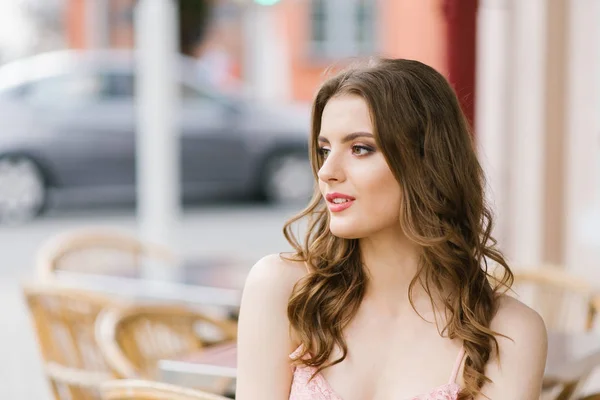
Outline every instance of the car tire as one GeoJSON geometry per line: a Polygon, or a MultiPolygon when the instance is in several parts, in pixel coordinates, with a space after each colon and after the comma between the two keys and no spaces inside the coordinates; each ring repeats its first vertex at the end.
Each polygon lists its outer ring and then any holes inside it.
{"type": "Polygon", "coordinates": [[[43,173],[38,164],[29,157],[18,155],[6,155],[0,157],[0,223],[18,223],[33,219],[41,213],[46,203],[47,189],[43,173]]]}
{"type": "Polygon", "coordinates": [[[314,179],[307,155],[299,152],[288,152],[280,155],[275,155],[268,158],[264,166],[263,172],[261,175],[261,184],[263,197],[269,202],[275,204],[295,204],[304,203],[311,199],[314,188],[314,179]]]}

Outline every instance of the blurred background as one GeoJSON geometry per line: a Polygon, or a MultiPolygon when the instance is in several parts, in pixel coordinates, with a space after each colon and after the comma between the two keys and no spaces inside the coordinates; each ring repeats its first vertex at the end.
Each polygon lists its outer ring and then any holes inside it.
{"type": "MultiPolygon", "coordinates": [[[[171,317],[187,309],[186,322],[205,314],[234,327],[243,282],[250,267],[263,255],[290,249],[281,232],[284,221],[303,208],[313,192],[313,179],[307,156],[311,101],[328,67],[341,68],[353,57],[374,55],[416,59],[433,66],[450,80],[473,127],[474,139],[488,178],[488,198],[496,216],[494,234],[518,276],[518,283],[533,288],[519,295],[542,313],[555,337],[545,383],[549,398],[576,398],[600,390],[600,333],[596,316],[600,299],[600,1],[585,0],[0,0],[0,255],[1,310],[5,322],[0,330],[0,397],[20,399],[98,398],[98,385],[109,379],[138,377],[198,388],[202,377],[235,379],[234,364],[199,370],[215,361],[180,361],[181,355],[212,347],[204,337],[175,350],[164,344],[146,354],[137,347],[159,339],[120,339],[133,329],[114,323],[127,303],[147,332],[151,320],[176,336],[171,317]],[[97,295],[112,301],[95,308],[91,298],[97,295]],[[157,310],[139,310],[149,304],[157,310]]],[[[215,388],[212,381],[202,388],[233,396],[232,384],[215,388]]]]}

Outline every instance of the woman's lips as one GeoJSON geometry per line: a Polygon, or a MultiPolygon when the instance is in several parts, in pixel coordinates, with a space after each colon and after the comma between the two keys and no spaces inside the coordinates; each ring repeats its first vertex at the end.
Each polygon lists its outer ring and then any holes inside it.
{"type": "Polygon", "coordinates": [[[345,210],[351,206],[355,200],[355,198],[349,195],[336,192],[326,194],[325,198],[327,201],[330,212],[340,212],[345,210]],[[336,202],[336,200],[345,200],[341,202],[336,202]]]}
{"type": "Polygon", "coordinates": [[[328,206],[330,211],[333,212],[339,212],[343,211],[347,209],[353,204],[354,200],[347,200],[347,201],[340,203],[328,202],[328,206]]]}

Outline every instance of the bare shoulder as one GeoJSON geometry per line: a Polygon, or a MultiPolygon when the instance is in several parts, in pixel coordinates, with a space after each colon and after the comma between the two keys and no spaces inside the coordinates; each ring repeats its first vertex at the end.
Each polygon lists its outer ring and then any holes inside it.
{"type": "Polygon", "coordinates": [[[287,300],[294,286],[307,272],[304,263],[285,258],[285,255],[275,254],[271,254],[262,258],[254,264],[247,278],[244,291],[251,290],[257,290],[270,297],[273,296],[277,297],[282,296],[287,300]]]}
{"type": "Polygon", "coordinates": [[[502,334],[507,336],[515,342],[534,345],[536,343],[540,345],[547,345],[547,333],[545,324],[541,316],[534,310],[518,300],[512,297],[505,295],[501,295],[498,300],[498,309],[491,323],[491,329],[502,334]]]}
{"type": "Polygon", "coordinates": [[[287,308],[290,296],[294,286],[307,272],[303,263],[288,260],[276,253],[262,258],[253,266],[246,280],[241,302],[238,326],[238,373],[236,395],[239,400],[254,399],[282,399],[289,395],[292,378],[289,356],[298,345],[290,333],[290,326],[287,314],[287,308]]]}
{"type": "Polygon", "coordinates": [[[548,341],[545,323],[537,312],[516,299],[503,294],[498,300],[498,309],[491,322],[490,328],[499,334],[496,338],[498,343],[498,354],[493,350],[493,356],[486,366],[486,376],[492,381],[483,387],[483,393],[477,400],[485,398],[498,399],[522,399],[530,400],[539,399],[546,362],[548,341]]]}
{"type": "Polygon", "coordinates": [[[242,295],[242,301],[241,308],[246,310],[246,313],[251,310],[255,310],[255,312],[263,312],[269,310],[269,314],[272,318],[287,322],[287,305],[295,284],[307,273],[304,263],[290,260],[285,258],[285,255],[276,254],[272,254],[264,257],[257,261],[251,269],[246,279],[242,295]]]}

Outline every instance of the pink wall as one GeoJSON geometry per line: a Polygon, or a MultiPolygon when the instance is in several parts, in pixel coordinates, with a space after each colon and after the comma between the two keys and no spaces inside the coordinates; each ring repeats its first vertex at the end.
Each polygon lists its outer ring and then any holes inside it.
{"type": "MultiPolygon", "coordinates": [[[[387,57],[416,59],[432,66],[447,76],[446,53],[446,29],[441,0],[378,0],[377,14],[379,19],[377,23],[380,54],[387,57]]],[[[322,79],[322,72],[332,61],[315,60],[308,58],[307,49],[309,16],[308,0],[288,0],[278,5],[280,23],[289,42],[291,63],[292,95],[294,100],[310,101],[322,79]]]]}
{"type": "Polygon", "coordinates": [[[65,8],[66,12],[66,22],[67,42],[68,48],[80,49],[85,48],[86,44],[85,15],[85,4],[83,0],[69,0],[65,8]]]}
{"type": "Polygon", "coordinates": [[[441,0],[379,0],[380,14],[379,34],[382,55],[390,57],[415,59],[432,66],[445,75],[447,74],[446,57],[446,29],[441,0]]]}

